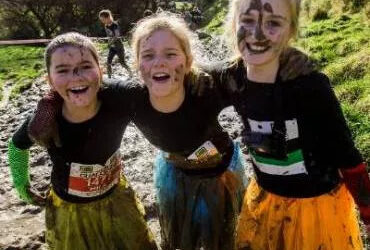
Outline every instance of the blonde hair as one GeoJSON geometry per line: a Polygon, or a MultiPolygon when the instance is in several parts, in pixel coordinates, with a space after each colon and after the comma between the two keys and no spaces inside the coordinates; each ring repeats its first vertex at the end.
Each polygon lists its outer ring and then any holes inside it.
{"type": "MultiPolygon", "coordinates": [[[[225,31],[225,38],[229,45],[231,50],[235,56],[240,57],[240,53],[238,49],[236,30],[237,18],[239,14],[242,4],[245,0],[230,0],[229,6],[224,29],[225,31]]],[[[283,0],[286,1],[289,7],[291,17],[291,21],[292,37],[296,37],[298,30],[298,24],[300,8],[301,0],[283,0]]]]}
{"type": "Polygon", "coordinates": [[[100,19],[100,17],[106,18],[109,18],[109,16],[112,20],[113,18],[111,11],[108,9],[104,9],[100,11],[98,15],[100,19]]]}
{"type": "Polygon", "coordinates": [[[59,48],[67,46],[71,46],[79,48],[83,48],[89,50],[91,53],[94,59],[98,65],[99,67],[99,62],[98,55],[97,51],[92,41],[87,37],[83,35],[76,32],[67,32],[69,33],[62,34],[56,37],[50,42],[46,48],[44,58],[45,58],[45,62],[48,74],[50,73],[51,58],[53,53],[59,48]]]}
{"type": "MultiPolygon", "coordinates": [[[[136,25],[132,32],[132,38],[131,43],[134,59],[134,64],[137,70],[138,68],[139,57],[140,49],[140,43],[142,39],[148,37],[158,30],[167,30],[171,32],[178,40],[183,51],[186,57],[187,64],[192,62],[194,57],[193,55],[194,43],[193,43],[196,39],[194,34],[188,27],[183,18],[178,15],[165,11],[161,11],[161,12],[148,16],[140,20],[136,25]]],[[[194,69],[194,64],[189,65],[194,69]]]]}

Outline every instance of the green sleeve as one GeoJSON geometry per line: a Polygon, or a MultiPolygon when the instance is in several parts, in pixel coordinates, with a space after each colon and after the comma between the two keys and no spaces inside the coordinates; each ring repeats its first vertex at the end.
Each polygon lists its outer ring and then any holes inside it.
{"type": "Polygon", "coordinates": [[[32,203],[32,199],[26,188],[30,186],[29,175],[29,149],[20,149],[15,146],[11,139],[8,144],[8,161],[10,166],[10,170],[14,186],[20,198],[28,203],[32,203]]]}

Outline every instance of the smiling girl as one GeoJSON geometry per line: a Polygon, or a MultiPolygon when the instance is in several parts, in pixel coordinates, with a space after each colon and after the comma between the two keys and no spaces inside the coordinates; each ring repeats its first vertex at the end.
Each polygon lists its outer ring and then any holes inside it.
{"type": "Polygon", "coordinates": [[[28,170],[29,149],[33,143],[29,137],[27,129],[29,118],[14,135],[9,143],[9,162],[15,188],[22,199],[30,203],[38,205],[46,205],[46,240],[50,249],[139,249],[144,250],[157,248],[146,225],[143,215],[143,208],[124,177],[120,177],[122,166],[119,148],[123,134],[128,122],[127,109],[122,109],[118,112],[110,103],[108,99],[98,95],[102,82],[102,75],[95,47],[89,39],[77,33],[66,33],[53,39],[46,49],[45,58],[49,85],[62,99],[62,110],[55,115],[59,133],[61,146],[51,143],[48,150],[53,166],[51,176],[51,191],[47,198],[40,197],[30,186],[28,170]]]}
{"type": "Polygon", "coordinates": [[[183,20],[173,15],[164,12],[139,21],[133,33],[132,43],[136,64],[145,87],[144,95],[135,98],[133,121],[151,143],[161,149],[155,164],[155,184],[159,209],[159,218],[161,227],[162,245],[163,249],[218,249],[233,249],[236,221],[246,183],[244,161],[238,144],[234,144],[229,136],[222,128],[218,122],[218,114],[223,107],[217,100],[217,96],[210,92],[203,96],[191,95],[192,78],[197,74],[193,62],[191,33],[183,20]]]}
{"type": "Polygon", "coordinates": [[[330,85],[329,80],[324,74],[316,72],[283,82],[279,73],[281,69],[279,57],[291,38],[296,34],[300,0],[233,0],[230,6],[227,30],[231,32],[227,37],[231,38],[234,51],[237,58],[223,73],[232,83],[233,103],[236,109],[241,116],[245,127],[244,135],[253,163],[255,175],[247,189],[237,231],[237,247],[241,249],[362,249],[359,227],[352,195],[359,208],[361,217],[366,225],[370,224],[370,183],[365,164],[354,145],[339,104],[330,85]]]}

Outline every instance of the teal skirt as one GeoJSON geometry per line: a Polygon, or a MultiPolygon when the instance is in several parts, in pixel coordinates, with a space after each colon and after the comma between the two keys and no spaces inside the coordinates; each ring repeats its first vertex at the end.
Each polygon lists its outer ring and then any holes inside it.
{"type": "Polygon", "coordinates": [[[215,176],[203,175],[189,175],[176,168],[170,163],[166,161],[162,153],[158,154],[155,164],[155,174],[154,178],[159,209],[159,219],[161,227],[162,249],[174,249],[179,248],[183,250],[191,250],[203,247],[203,249],[217,250],[221,249],[228,250],[234,249],[235,241],[235,229],[237,220],[241,207],[245,189],[247,185],[247,178],[245,172],[245,168],[246,164],[238,144],[236,143],[231,161],[225,171],[215,176]]]}

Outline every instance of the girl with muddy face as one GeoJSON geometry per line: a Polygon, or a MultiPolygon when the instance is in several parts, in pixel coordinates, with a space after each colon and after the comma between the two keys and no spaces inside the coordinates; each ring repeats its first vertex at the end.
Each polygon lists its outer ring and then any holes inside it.
{"type": "Polygon", "coordinates": [[[133,37],[133,48],[136,56],[135,60],[140,75],[143,82],[149,91],[150,99],[153,107],[165,112],[170,112],[175,110],[180,106],[184,99],[185,95],[185,90],[184,85],[185,75],[190,73],[193,59],[191,52],[191,46],[188,38],[190,31],[181,22],[174,18],[174,23],[172,26],[167,20],[159,18],[148,18],[136,27],[133,37]]]}
{"type": "Polygon", "coordinates": [[[236,22],[237,38],[237,44],[240,54],[247,64],[247,68],[256,67],[260,69],[264,68],[264,73],[277,71],[279,63],[279,58],[282,52],[286,47],[290,38],[292,37],[291,18],[289,12],[289,6],[285,3],[287,2],[267,1],[253,0],[255,1],[244,1],[241,5],[236,22]]]}
{"type": "Polygon", "coordinates": [[[97,58],[96,51],[87,47],[79,46],[71,44],[65,45],[47,49],[48,58],[48,81],[51,89],[57,92],[63,99],[63,115],[69,120],[73,122],[80,122],[80,120],[85,120],[95,116],[98,110],[100,103],[97,97],[97,93],[100,87],[102,79],[102,75],[97,58]]]}
{"type": "Polygon", "coordinates": [[[234,249],[235,224],[246,182],[244,162],[238,145],[234,145],[228,134],[220,126],[217,119],[218,115],[222,108],[217,96],[209,91],[204,96],[192,95],[190,90],[195,82],[193,76],[197,76],[198,72],[193,65],[192,45],[194,36],[181,18],[167,12],[163,12],[146,18],[140,21],[134,31],[132,44],[137,68],[144,86],[148,93],[147,100],[140,98],[135,101],[143,104],[136,105],[133,121],[136,125],[151,142],[162,150],[156,159],[154,176],[159,210],[159,216],[163,249],[230,249],[234,249]]]}
{"type": "Polygon", "coordinates": [[[40,115],[35,117],[38,130],[47,130],[51,127],[42,127],[44,120],[52,119],[56,123],[54,128],[58,133],[59,143],[49,142],[48,151],[53,164],[50,191],[45,198],[31,188],[30,178],[28,172],[29,148],[34,144],[29,135],[28,125],[30,118],[16,131],[9,143],[9,163],[15,188],[22,199],[27,202],[36,205],[46,206],[46,241],[51,249],[137,249],[158,249],[143,217],[142,205],[138,203],[133,191],[129,186],[125,178],[120,176],[122,165],[119,148],[124,130],[128,122],[128,113],[115,113],[108,99],[97,95],[101,90],[102,75],[96,50],[90,39],[77,33],[67,33],[56,37],[50,43],[46,49],[45,56],[49,84],[54,94],[48,99],[44,100],[43,104],[58,106],[58,110],[44,108],[40,115]],[[131,227],[127,232],[126,227],[131,227]]]}
{"type": "Polygon", "coordinates": [[[256,176],[247,188],[237,230],[237,248],[245,249],[362,249],[359,226],[351,194],[359,207],[361,216],[366,225],[370,224],[370,180],[361,156],[355,147],[338,102],[332,90],[327,76],[318,72],[312,72],[284,82],[279,73],[284,66],[279,59],[289,41],[296,34],[300,0],[233,0],[230,6],[229,15],[233,49],[238,61],[227,71],[234,74],[234,89],[237,93],[235,107],[242,118],[245,128],[244,139],[249,149],[256,176]]]}

